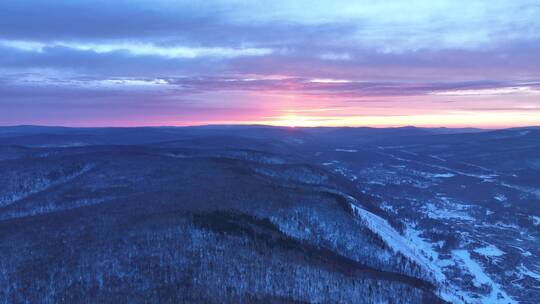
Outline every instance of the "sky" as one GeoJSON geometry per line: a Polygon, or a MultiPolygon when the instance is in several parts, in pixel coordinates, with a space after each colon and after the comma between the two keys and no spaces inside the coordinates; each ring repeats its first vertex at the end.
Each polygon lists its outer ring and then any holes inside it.
{"type": "Polygon", "coordinates": [[[265,124],[289,126],[375,126],[476,127],[493,128],[540,125],[540,2],[536,0],[427,0],[349,1],[275,0],[271,1],[75,0],[1,0],[0,5],[0,125],[30,124],[76,126],[141,126],[227,124],[265,124]]]}

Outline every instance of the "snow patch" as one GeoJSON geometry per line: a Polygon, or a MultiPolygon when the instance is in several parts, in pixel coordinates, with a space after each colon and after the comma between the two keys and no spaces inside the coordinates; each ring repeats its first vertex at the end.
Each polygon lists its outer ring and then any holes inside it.
{"type": "Polygon", "coordinates": [[[446,159],[440,157],[436,155],[429,155],[430,157],[438,160],[446,162],[446,159]]]}
{"type": "Polygon", "coordinates": [[[504,195],[502,194],[498,194],[494,196],[494,199],[500,202],[504,202],[507,201],[507,197],[504,195]]]}
{"type": "Polygon", "coordinates": [[[358,151],[354,149],[338,149],[340,148],[334,150],[337,152],[344,152],[353,153],[358,151]]]}
{"type": "Polygon", "coordinates": [[[443,173],[441,174],[432,174],[431,177],[438,178],[448,178],[456,176],[454,175],[456,174],[448,173],[443,173]]]}
{"type": "Polygon", "coordinates": [[[522,264],[518,267],[518,270],[520,274],[521,278],[524,275],[528,276],[536,280],[540,281],[540,274],[532,271],[530,270],[522,264]]]}
{"type": "Polygon", "coordinates": [[[481,255],[489,257],[496,257],[501,256],[505,254],[506,253],[493,245],[489,245],[489,246],[474,249],[474,253],[475,252],[481,255]]]}
{"type": "Polygon", "coordinates": [[[398,212],[394,206],[393,206],[387,202],[382,202],[380,206],[383,210],[396,214],[398,213],[398,212]]]}
{"type": "Polygon", "coordinates": [[[387,221],[376,215],[362,208],[351,202],[349,202],[350,206],[354,213],[360,220],[360,221],[372,231],[381,237],[386,244],[395,251],[400,253],[426,270],[426,272],[431,273],[437,281],[445,280],[445,276],[438,268],[434,268],[430,261],[419,252],[415,248],[411,243],[392,227],[390,225],[387,221]]]}
{"type": "Polygon", "coordinates": [[[479,288],[485,285],[489,286],[490,290],[489,294],[482,297],[477,301],[470,301],[473,302],[494,304],[501,303],[499,304],[518,303],[502,290],[500,285],[493,281],[485,272],[481,265],[472,259],[468,250],[453,250],[452,254],[455,260],[460,263],[461,267],[474,277],[472,282],[474,286],[479,288]]]}
{"type": "Polygon", "coordinates": [[[529,187],[521,186],[514,185],[506,183],[501,183],[501,185],[506,187],[518,190],[524,193],[526,193],[534,195],[539,198],[540,198],[540,188],[529,187]]]}
{"type": "MultiPolygon", "coordinates": [[[[358,206],[358,202],[350,196],[346,196],[351,208],[355,214],[365,226],[375,233],[395,252],[399,252],[408,259],[414,262],[427,272],[437,284],[438,288],[437,293],[444,300],[450,303],[478,303],[475,298],[471,296],[460,288],[449,282],[443,272],[443,268],[453,266],[457,264],[456,258],[446,259],[440,259],[439,255],[434,246],[442,247],[445,242],[433,243],[421,237],[421,232],[415,229],[415,225],[407,224],[404,236],[391,227],[387,221],[369,212],[358,206]]],[[[493,302],[489,302],[492,298],[490,297],[480,303],[515,303],[511,298],[501,291],[499,286],[493,283],[495,294],[502,293],[502,299],[508,301],[493,302]]]]}
{"type": "MultiPolygon", "coordinates": [[[[432,219],[453,219],[469,221],[473,221],[475,219],[466,213],[467,212],[461,211],[464,207],[455,208],[459,210],[452,210],[443,208],[432,203],[428,203],[421,207],[424,212],[425,212],[426,216],[432,219]]],[[[460,204],[455,206],[461,206],[460,204]]]]}

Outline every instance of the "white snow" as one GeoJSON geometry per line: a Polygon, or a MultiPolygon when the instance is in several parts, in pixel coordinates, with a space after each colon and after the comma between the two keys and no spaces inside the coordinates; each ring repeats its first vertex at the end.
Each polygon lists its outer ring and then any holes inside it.
{"type": "Polygon", "coordinates": [[[194,158],[192,157],[184,154],[176,153],[178,154],[172,153],[163,153],[165,154],[161,154],[164,156],[174,158],[194,158]]]}
{"type": "Polygon", "coordinates": [[[514,189],[518,190],[525,193],[532,194],[540,198],[540,188],[529,187],[521,186],[514,185],[506,183],[499,183],[503,186],[514,189]]]}
{"type": "Polygon", "coordinates": [[[396,208],[387,202],[386,203],[385,201],[381,203],[380,207],[384,210],[392,213],[397,214],[397,212],[396,208]]]}
{"type": "Polygon", "coordinates": [[[455,175],[451,173],[444,173],[440,174],[432,174],[431,176],[435,178],[447,178],[454,177],[455,175]]]}
{"type": "Polygon", "coordinates": [[[468,221],[472,221],[475,219],[466,213],[467,212],[461,211],[466,208],[463,205],[455,204],[457,210],[453,210],[447,209],[441,206],[437,206],[432,203],[428,203],[421,207],[422,209],[429,218],[434,219],[455,219],[468,221]]]}
{"type": "Polygon", "coordinates": [[[452,259],[442,259],[437,261],[437,265],[442,268],[443,268],[455,265],[455,261],[452,259]]]}
{"type": "Polygon", "coordinates": [[[496,257],[501,256],[505,254],[506,253],[493,245],[489,245],[489,246],[474,249],[474,253],[475,252],[481,255],[489,257],[496,257]]]}
{"type": "Polygon", "coordinates": [[[43,148],[62,148],[77,147],[81,147],[90,145],[88,143],[80,142],[71,142],[73,143],[57,144],[39,145],[36,147],[43,148]]]}
{"type": "MultiPolygon", "coordinates": [[[[494,182],[496,177],[499,175],[494,173],[486,174],[479,174],[469,173],[453,169],[443,166],[433,164],[425,162],[417,161],[396,156],[392,154],[384,153],[380,153],[392,158],[396,160],[412,163],[422,164],[423,165],[434,168],[447,171],[452,173],[481,179],[484,182],[494,182]]],[[[539,191],[540,194],[540,190],[539,191]]]]}
{"type": "Polygon", "coordinates": [[[535,226],[536,226],[540,225],[540,217],[538,216],[531,216],[528,218],[530,218],[535,226]]]}
{"type": "Polygon", "coordinates": [[[434,173],[421,171],[417,171],[419,175],[420,175],[427,178],[450,178],[456,176],[455,174],[449,172],[443,173],[434,173]]]}
{"type": "Polygon", "coordinates": [[[415,156],[419,155],[418,154],[410,151],[404,150],[400,150],[400,152],[415,156]]]}
{"type": "Polygon", "coordinates": [[[532,271],[530,270],[522,264],[518,267],[519,272],[521,276],[525,275],[530,277],[536,280],[540,281],[540,274],[532,271]]]}
{"type": "Polygon", "coordinates": [[[499,303],[503,304],[514,303],[518,303],[502,290],[500,285],[492,280],[485,272],[481,265],[472,259],[468,250],[453,250],[452,254],[455,260],[460,263],[461,267],[473,277],[473,285],[476,287],[481,287],[482,285],[486,285],[490,287],[490,293],[480,298],[479,301],[470,301],[474,303],[496,304],[499,303]]]}
{"type": "MultiPolygon", "coordinates": [[[[438,283],[438,293],[440,297],[446,301],[453,303],[462,303],[464,302],[455,295],[463,293],[460,290],[447,281],[446,277],[442,271],[440,266],[429,260],[430,258],[437,262],[438,256],[437,252],[433,250],[432,246],[421,238],[418,232],[408,227],[407,234],[410,239],[406,238],[389,225],[387,221],[363,209],[355,204],[357,200],[347,195],[350,206],[358,218],[372,231],[380,236],[386,244],[396,252],[400,253],[410,260],[413,261],[426,271],[431,274],[432,278],[438,283]]],[[[446,260],[441,264],[446,264],[446,260]]]]}
{"type": "MultiPolygon", "coordinates": [[[[360,220],[365,225],[372,231],[380,236],[387,245],[395,251],[400,253],[412,261],[416,262],[416,263],[427,271],[432,273],[437,281],[445,280],[445,277],[439,269],[434,267],[427,258],[415,249],[415,246],[395,230],[387,221],[372,213],[362,208],[351,202],[350,205],[355,214],[360,220]]],[[[352,197],[349,198],[354,200],[352,197]]]]}
{"type": "Polygon", "coordinates": [[[494,196],[494,199],[500,202],[503,202],[507,200],[507,197],[505,195],[501,194],[498,194],[494,196]]]}
{"type": "Polygon", "coordinates": [[[430,157],[441,161],[445,161],[446,163],[446,159],[440,157],[436,155],[429,155],[430,157]]]}
{"type": "MultiPolygon", "coordinates": [[[[354,198],[346,196],[353,211],[363,224],[367,226],[370,230],[379,235],[384,242],[393,250],[402,254],[410,260],[416,263],[431,274],[433,279],[438,283],[438,293],[441,298],[451,303],[508,304],[518,303],[502,290],[501,286],[490,278],[485,272],[481,265],[474,261],[467,250],[459,250],[453,251],[450,259],[441,259],[434,246],[441,246],[445,243],[432,243],[421,237],[420,231],[416,230],[414,225],[408,224],[404,236],[391,227],[387,221],[365,210],[359,206],[354,198]],[[460,267],[472,275],[474,279],[473,283],[475,287],[487,286],[491,287],[488,294],[480,294],[468,292],[454,285],[446,279],[443,269],[454,267],[460,267]]],[[[501,252],[498,248],[488,246],[485,248],[479,248],[480,252],[490,254],[495,256],[501,252]]]]}
{"type": "Polygon", "coordinates": [[[504,223],[499,221],[498,221],[494,224],[496,225],[491,225],[497,228],[504,229],[511,229],[509,230],[519,229],[519,226],[516,225],[511,223],[509,224],[504,223]]]}
{"type": "Polygon", "coordinates": [[[347,169],[347,168],[342,166],[338,166],[333,169],[333,173],[334,172],[352,181],[355,181],[357,178],[357,176],[353,174],[351,170],[347,169]]]}
{"type": "MultiPolygon", "coordinates": [[[[420,232],[414,229],[411,225],[407,225],[405,235],[409,241],[410,240],[414,247],[416,247],[424,256],[429,258],[434,261],[438,261],[439,257],[438,253],[433,248],[432,244],[427,242],[425,239],[420,236],[420,232]]],[[[437,270],[440,272],[440,269],[437,270]]],[[[440,277],[443,278],[443,276],[440,277]]]]}
{"type": "Polygon", "coordinates": [[[344,152],[353,153],[358,151],[354,149],[338,149],[340,148],[334,150],[337,152],[344,152]]]}

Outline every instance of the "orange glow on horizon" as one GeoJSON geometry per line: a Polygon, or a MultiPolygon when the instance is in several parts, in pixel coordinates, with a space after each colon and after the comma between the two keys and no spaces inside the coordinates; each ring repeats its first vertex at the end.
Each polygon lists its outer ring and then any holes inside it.
{"type": "Polygon", "coordinates": [[[238,121],[234,122],[230,121],[227,123],[236,124],[257,124],[292,127],[359,127],[363,126],[374,127],[392,127],[407,126],[430,127],[467,127],[490,128],[498,128],[540,125],[540,112],[519,112],[515,111],[499,112],[480,112],[454,111],[453,112],[432,114],[406,115],[363,115],[340,116],[308,115],[289,114],[273,117],[265,117],[260,120],[238,121]]]}

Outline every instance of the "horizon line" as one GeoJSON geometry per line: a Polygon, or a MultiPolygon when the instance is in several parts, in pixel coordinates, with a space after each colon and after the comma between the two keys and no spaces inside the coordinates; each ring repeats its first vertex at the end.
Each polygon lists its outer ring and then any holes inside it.
{"type": "Polygon", "coordinates": [[[540,128],[540,125],[509,126],[505,127],[482,127],[464,126],[460,127],[454,126],[435,126],[431,127],[427,126],[403,125],[399,126],[371,126],[367,125],[355,126],[349,126],[345,125],[341,126],[293,126],[264,124],[245,124],[240,123],[236,124],[205,124],[183,125],[136,125],[114,126],[109,125],[95,126],[85,125],[87,126],[80,126],[37,124],[0,125],[0,128],[31,127],[58,128],[85,129],[107,129],[116,128],[120,129],[125,128],[186,128],[209,127],[267,127],[274,128],[297,129],[333,128],[360,128],[383,129],[414,128],[423,129],[467,129],[491,131],[499,130],[514,129],[540,128]]]}

